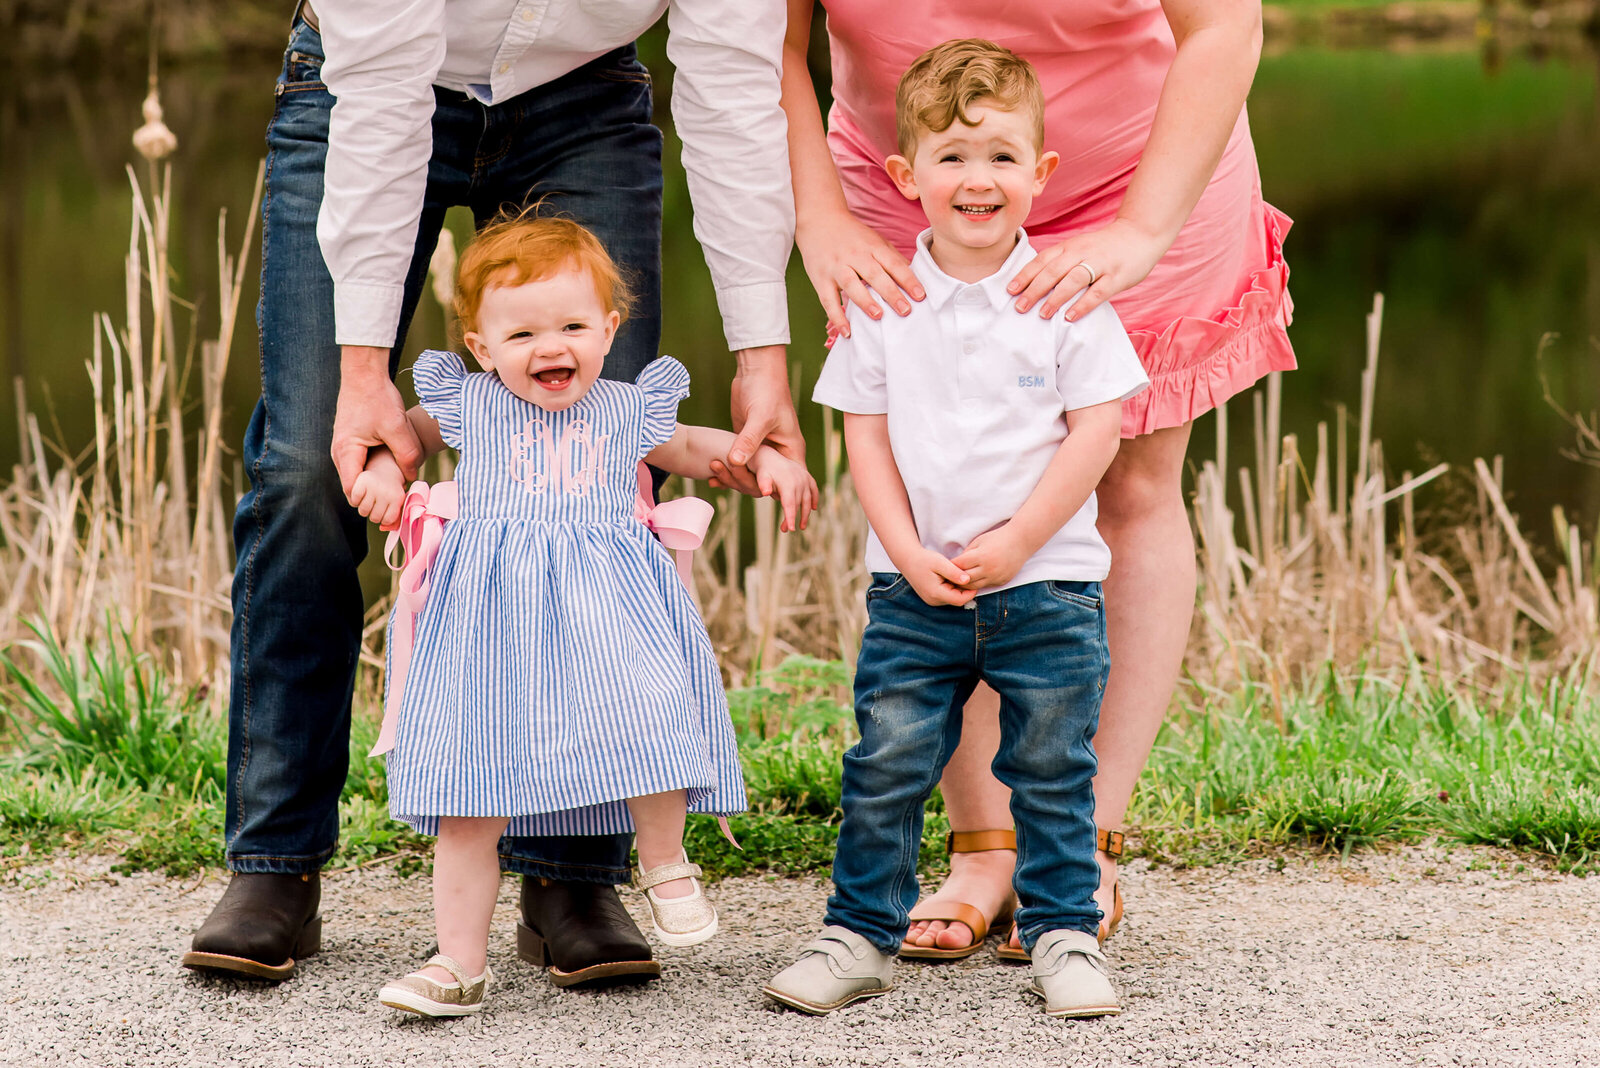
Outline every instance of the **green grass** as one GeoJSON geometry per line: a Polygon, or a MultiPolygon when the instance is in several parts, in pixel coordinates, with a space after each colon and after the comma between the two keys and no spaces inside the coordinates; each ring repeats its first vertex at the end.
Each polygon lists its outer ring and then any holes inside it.
{"type": "MultiPolygon", "coordinates": [[[[1338,853],[1426,838],[1510,848],[1563,870],[1587,873],[1600,864],[1600,701],[1581,688],[1579,671],[1541,686],[1513,684],[1488,693],[1432,682],[1418,669],[1399,681],[1330,671],[1283,703],[1281,730],[1266,692],[1249,687],[1230,693],[1187,692],[1187,701],[1163,726],[1129,815],[1142,854],[1160,863],[1199,864],[1305,849],[1338,853]]],[[[0,863],[70,849],[120,852],[119,867],[183,874],[223,862],[225,724],[205,693],[177,689],[151,661],[133,653],[126,638],[108,649],[70,653],[39,632],[0,654],[0,863]]],[[[724,841],[712,820],[691,819],[688,848],[712,874],[823,872],[831,862],[840,814],[839,760],[856,738],[846,671],[841,664],[796,658],[729,697],[749,787],[750,811],[729,820],[742,849],[724,841]]],[[[376,732],[376,715],[362,713],[352,729],[350,773],[341,798],[341,845],[331,867],[394,862],[408,870],[427,866],[429,840],[389,819],[383,761],[366,756],[376,732]]],[[[942,869],[945,816],[937,795],[928,805],[922,860],[927,870],[942,869]]]]}

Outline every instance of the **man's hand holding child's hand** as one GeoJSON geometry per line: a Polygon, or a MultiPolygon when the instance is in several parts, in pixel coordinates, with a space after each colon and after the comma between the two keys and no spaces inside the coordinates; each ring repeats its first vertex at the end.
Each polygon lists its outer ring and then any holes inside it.
{"type": "Polygon", "coordinates": [[[368,450],[365,466],[357,476],[350,491],[349,502],[360,514],[386,530],[393,529],[398,523],[405,496],[404,473],[387,447],[375,447],[368,450]]]}

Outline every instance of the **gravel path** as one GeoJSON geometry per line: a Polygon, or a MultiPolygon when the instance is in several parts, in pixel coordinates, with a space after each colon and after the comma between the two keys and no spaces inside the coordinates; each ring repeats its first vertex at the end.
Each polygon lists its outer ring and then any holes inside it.
{"type": "Polygon", "coordinates": [[[756,987],[788,959],[819,922],[826,884],[817,880],[738,878],[715,887],[725,933],[704,948],[664,952],[665,978],[655,985],[596,993],[560,992],[510,952],[515,884],[506,879],[490,957],[499,978],[489,1010],[477,1018],[441,1023],[405,1018],[376,1003],[380,982],[418,962],[432,940],[427,881],[378,870],[330,876],[324,883],[325,949],[283,985],[245,985],[194,976],[178,967],[178,955],[223,888],[215,873],[198,882],[110,875],[105,859],[66,860],[9,873],[0,891],[0,1065],[209,1065],[662,1065],[1122,1065],[1157,1066],[1600,1065],[1600,882],[1517,869],[1516,859],[1492,852],[1417,848],[1390,855],[1186,871],[1131,866],[1125,877],[1130,916],[1109,949],[1125,1002],[1124,1016],[1096,1022],[1050,1022],[1022,989],[1024,971],[996,963],[988,951],[958,965],[900,964],[896,991],[819,1020],[768,1007],[756,987]]]}

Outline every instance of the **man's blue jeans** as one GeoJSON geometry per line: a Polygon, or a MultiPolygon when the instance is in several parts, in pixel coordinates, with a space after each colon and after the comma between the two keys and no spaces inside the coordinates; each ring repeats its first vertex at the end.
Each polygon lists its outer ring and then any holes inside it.
{"type": "Polygon", "coordinates": [[[869,619],[854,682],[855,706],[861,739],[843,758],[843,811],[826,922],[855,931],[888,955],[898,951],[919,893],[916,872],[923,826],[923,808],[961,736],[961,709],[981,679],[1000,695],[1001,743],[992,769],[1009,789],[1019,851],[1014,882],[1019,902],[1016,920],[1026,950],[1045,932],[1061,928],[1096,933],[1101,914],[1092,897],[1099,883],[1092,783],[1097,764],[1092,745],[1109,665],[1099,582],[1035,582],[980,596],[967,608],[927,605],[901,575],[876,573],[867,594],[869,619]]]}
{"type": "MultiPolygon", "coordinates": [[[[367,551],[367,523],[347,505],[329,453],[339,384],[340,352],[334,341],[333,286],[316,238],[332,98],[321,80],[322,48],[318,32],[296,19],[276,89],[277,105],[266,135],[269,148],[264,202],[260,330],[262,394],[247,431],[242,458],[252,486],[237,506],[226,840],[228,865],[233,871],[301,873],[318,870],[337,846],[339,799],[347,773],[351,701],[364,605],[356,570],[367,551]]],[[[399,338],[405,336],[447,208],[467,204],[480,225],[506,206],[519,207],[535,199],[591,228],[622,267],[638,298],[605,363],[605,376],[630,381],[657,353],[660,314],[661,134],[651,123],[650,77],[629,46],[492,109],[456,92],[438,89],[426,197],[407,281],[399,338]]],[[[628,836],[503,840],[503,861],[510,870],[552,878],[612,883],[627,879],[628,836]]]]}

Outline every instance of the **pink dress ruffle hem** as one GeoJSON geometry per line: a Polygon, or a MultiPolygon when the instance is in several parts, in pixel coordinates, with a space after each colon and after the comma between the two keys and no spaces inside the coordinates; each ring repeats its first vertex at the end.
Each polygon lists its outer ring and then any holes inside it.
{"type": "Polygon", "coordinates": [[[1249,283],[1238,304],[1219,313],[1214,319],[1181,315],[1160,332],[1129,330],[1130,338],[1151,381],[1150,387],[1123,403],[1121,436],[1129,438],[1184,424],[1246,390],[1270,372],[1296,369],[1297,363],[1286,330],[1292,319],[1293,302],[1287,287],[1289,268],[1283,254],[1283,241],[1293,221],[1269,204],[1262,204],[1268,265],[1251,273],[1249,283]]]}

